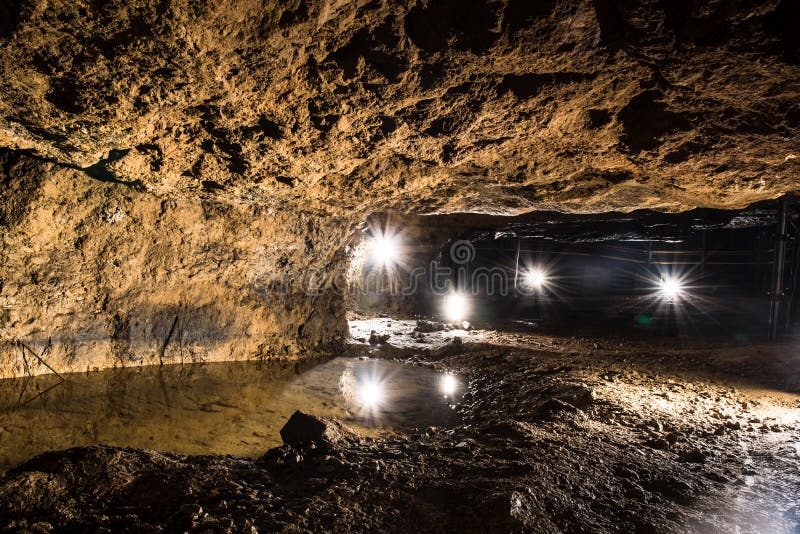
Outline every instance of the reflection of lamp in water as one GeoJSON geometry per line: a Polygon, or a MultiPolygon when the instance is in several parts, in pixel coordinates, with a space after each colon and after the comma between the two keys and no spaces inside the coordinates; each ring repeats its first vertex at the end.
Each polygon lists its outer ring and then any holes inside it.
{"type": "Polygon", "coordinates": [[[358,384],[358,400],[360,404],[365,411],[372,412],[377,411],[384,399],[385,394],[383,383],[373,378],[367,378],[358,384]]]}
{"type": "Polygon", "coordinates": [[[447,373],[442,376],[440,380],[440,389],[445,396],[452,396],[456,391],[458,387],[458,382],[455,376],[452,374],[447,373]]]}

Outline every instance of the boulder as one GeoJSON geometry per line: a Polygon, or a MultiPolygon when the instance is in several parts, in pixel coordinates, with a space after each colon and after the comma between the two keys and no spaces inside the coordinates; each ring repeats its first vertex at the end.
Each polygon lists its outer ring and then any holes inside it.
{"type": "Polygon", "coordinates": [[[299,448],[306,447],[312,444],[317,445],[334,445],[339,443],[357,440],[358,434],[338,421],[318,417],[297,410],[279,432],[284,444],[299,448]]]}

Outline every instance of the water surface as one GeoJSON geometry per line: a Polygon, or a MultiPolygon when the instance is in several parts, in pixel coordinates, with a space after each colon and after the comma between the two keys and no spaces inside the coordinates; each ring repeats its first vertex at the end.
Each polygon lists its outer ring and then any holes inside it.
{"type": "Polygon", "coordinates": [[[44,451],[96,444],[145,448],[188,454],[231,454],[255,457],[280,444],[279,430],[296,409],[327,417],[335,417],[367,434],[402,431],[450,423],[454,417],[451,406],[463,388],[458,378],[421,367],[391,361],[337,358],[323,363],[276,363],[232,362],[106,370],[94,373],[65,375],[66,381],[60,385],[53,375],[0,381],[0,473],[44,451]]]}

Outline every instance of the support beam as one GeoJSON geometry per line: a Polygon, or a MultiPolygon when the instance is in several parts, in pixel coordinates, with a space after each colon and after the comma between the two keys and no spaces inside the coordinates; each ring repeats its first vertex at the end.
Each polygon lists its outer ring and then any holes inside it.
{"type": "Polygon", "coordinates": [[[769,340],[773,341],[777,339],[781,305],[784,290],[783,277],[784,274],[786,233],[788,206],[788,200],[784,197],[781,201],[777,222],[773,272],[771,294],[771,300],[769,322],[769,340]]]}
{"type": "Polygon", "coordinates": [[[791,239],[793,248],[793,253],[790,257],[790,269],[788,287],[788,294],[786,303],[785,318],[785,328],[788,330],[797,318],[796,301],[797,290],[800,283],[800,230],[793,221],[791,225],[793,230],[791,239]]]}

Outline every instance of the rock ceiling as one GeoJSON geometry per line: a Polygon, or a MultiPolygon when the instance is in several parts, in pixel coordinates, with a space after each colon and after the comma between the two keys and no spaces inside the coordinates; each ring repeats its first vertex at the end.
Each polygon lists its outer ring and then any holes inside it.
{"type": "Polygon", "coordinates": [[[419,213],[465,211],[511,214],[543,209],[584,212],[642,208],[736,207],[798,189],[800,108],[800,48],[794,27],[799,7],[791,0],[714,1],[710,0],[549,0],[311,1],[19,0],[3,4],[0,28],[0,145],[58,165],[80,169],[92,178],[114,181],[166,197],[198,197],[326,213],[389,209],[419,213]]]}

